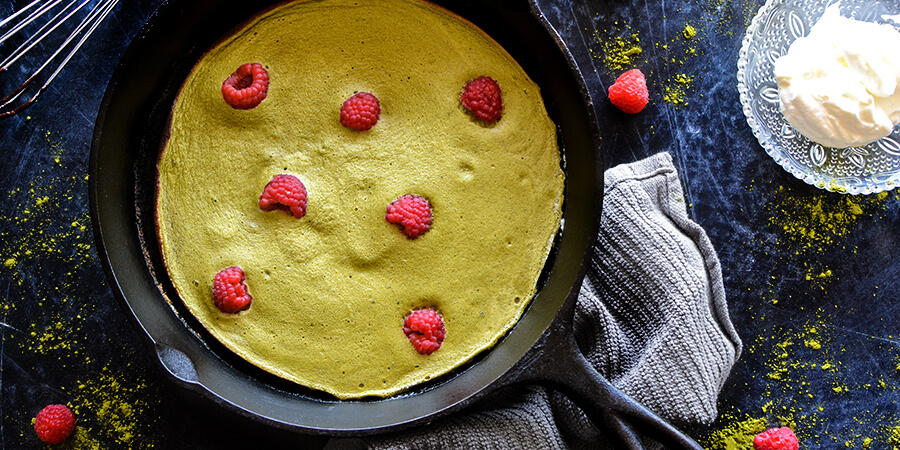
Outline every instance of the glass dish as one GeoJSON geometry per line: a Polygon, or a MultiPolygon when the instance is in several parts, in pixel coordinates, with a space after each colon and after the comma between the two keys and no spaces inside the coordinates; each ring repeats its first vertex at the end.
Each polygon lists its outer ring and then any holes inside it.
{"type": "MultiPolygon", "coordinates": [[[[818,144],[801,135],[787,121],[781,111],[777,85],[773,72],[774,61],[786,54],[791,43],[799,37],[807,35],[810,29],[835,0],[768,0],[760,9],[748,28],[739,54],[737,78],[742,108],[752,131],[768,154],[787,171],[808,184],[834,192],[854,194],[868,194],[888,191],[900,185],[900,127],[895,127],[891,135],[862,147],[832,148],[818,144]]],[[[900,0],[841,0],[839,8],[842,16],[864,21],[886,23],[900,30],[900,0]]]]}

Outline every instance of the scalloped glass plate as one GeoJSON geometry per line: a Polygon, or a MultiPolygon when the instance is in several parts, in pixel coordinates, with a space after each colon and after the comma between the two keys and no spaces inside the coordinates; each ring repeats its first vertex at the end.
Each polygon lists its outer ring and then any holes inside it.
{"type": "MultiPolygon", "coordinates": [[[[777,86],[773,72],[774,61],[785,54],[793,41],[806,35],[828,7],[838,0],[768,0],[753,19],[743,40],[738,62],[738,88],[743,111],[754,134],[768,154],[789,173],[809,184],[829,191],[854,194],[868,194],[891,190],[900,184],[900,127],[895,127],[891,135],[862,147],[836,148],[825,147],[804,137],[789,124],[781,112],[777,86]]],[[[887,23],[900,30],[900,1],[841,0],[839,8],[842,16],[869,22],[887,23]]]]}

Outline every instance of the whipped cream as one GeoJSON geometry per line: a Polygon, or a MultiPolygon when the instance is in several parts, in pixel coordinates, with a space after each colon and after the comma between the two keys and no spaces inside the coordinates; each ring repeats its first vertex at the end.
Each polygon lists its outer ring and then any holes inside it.
{"type": "Polygon", "coordinates": [[[858,21],[840,16],[837,3],[827,8],[822,17],[812,28],[808,36],[797,39],[790,47],[787,54],[775,61],[774,72],[778,84],[781,109],[790,124],[806,137],[825,146],[839,148],[864,145],[889,135],[900,120],[900,33],[890,25],[858,21]]]}

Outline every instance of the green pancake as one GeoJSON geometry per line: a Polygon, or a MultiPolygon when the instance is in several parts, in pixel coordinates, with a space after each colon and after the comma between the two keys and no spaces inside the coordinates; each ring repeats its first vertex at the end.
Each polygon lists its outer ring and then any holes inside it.
{"type": "Polygon", "coordinates": [[[537,280],[560,225],[564,181],[554,123],[548,118],[538,87],[501,47],[472,24],[432,4],[416,0],[324,0],[285,3],[254,18],[203,56],[186,80],[172,111],[171,133],[160,160],[157,217],[161,250],[172,282],[190,312],[227,348],[267,372],[343,399],[391,395],[455,369],[497,342],[517,321],[535,293],[537,280]],[[270,74],[268,97],[252,110],[234,110],[223,101],[220,85],[240,64],[260,62],[270,74]],[[300,220],[281,211],[262,212],[257,202],[268,180],[283,172],[301,178],[310,196],[306,215],[300,220]],[[460,106],[459,95],[467,81],[485,75],[494,78],[502,88],[504,107],[501,119],[491,126],[478,122],[460,106]],[[434,223],[428,232],[413,241],[384,219],[387,205],[405,193],[426,197],[433,205],[434,223]],[[403,320],[413,309],[433,307],[444,317],[447,333],[441,349],[430,355],[419,355],[402,331],[403,320]],[[242,266],[253,301],[251,308],[237,314],[222,314],[213,304],[211,290],[214,274],[231,265],[242,266]],[[381,102],[381,119],[370,131],[358,132],[341,126],[338,112],[343,101],[359,91],[374,93],[381,102]]]}

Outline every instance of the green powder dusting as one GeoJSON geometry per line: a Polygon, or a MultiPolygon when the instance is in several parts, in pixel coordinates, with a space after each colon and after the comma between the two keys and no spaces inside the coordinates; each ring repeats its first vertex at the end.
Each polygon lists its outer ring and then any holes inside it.
{"type": "Polygon", "coordinates": [[[84,346],[89,339],[81,313],[71,319],[50,313],[51,324],[47,325],[32,324],[18,343],[23,351],[45,356],[48,363],[63,367],[74,366],[87,373],[77,378],[72,377],[57,388],[70,398],[69,406],[77,417],[78,425],[75,435],[67,441],[64,448],[85,449],[102,449],[112,442],[123,448],[150,448],[155,446],[152,429],[156,424],[160,403],[155,388],[144,381],[142,375],[129,368],[127,373],[111,369],[109,365],[99,366],[97,361],[86,353],[84,346]]]}
{"type": "MultiPolygon", "coordinates": [[[[821,255],[857,252],[850,238],[868,224],[882,219],[889,206],[885,199],[900,200],[897,193],[863,196],[841,195],[807,187],[791,188],[773,183],[765,188],[771,195],[762,208],[753,211],[766,226],[749,234],[748,244],[764,269],[747,282],[749,293],[759,292],[761,299],[738,313],[742,320],[758,321],[755,327],[758,331],[752,340],[745,340],[745,350],[739,363],[764,368],[753,375],[755,388],[736,405],[722,405],[723,416],[714,423],[714,430],[730,430],[737,422],[750,417],[767,419],[768,427],[789,426],[794,430],[804,448],[891,448],[885,424],[898,425],[898,416],[875,409],[853,408],[848,410],[850,425],[837,426],[827,405],[834,399],[873,395],[894,399],[900,394],[900,385],[894,369],[900,362],[900,353],[891,337],[883,342],[872,340],[870,352],[890,358],[891,364],[885,373],[870,373],[860,379],[857,367],[847,367],[843,359],[851,349],[839,345],[847,331],[833,323],[836,316],[865,314],[852,307],[830,303],[826,288],[840,277],[841,265],[824,263],[821,255]],[[809,290],[806,294],[821,301],[800,319],[790,311],[797,306],[797,298],[782,291],[785,284],[809,290]],[[791,253],[782,257],[773,258],[773,248],[791,248],[791,253]]],[[[900,430],[893,448],[900,450],[900,430]]],[[[748,190],[754,190],[756,181],[751,181],[748,190]]],[[[728,448],[721,444],[713,448],[728,448]]]]}
{"type": "MultiPolygon", "coordinates": [[[[747,343],[743,360],[767,369],[762,375],[763,389],[752,394],[762,402],[758,409],[728,410],[717,421],[715,428],[720,434],[712,435],[704,441],[708,448],[752,448],[752,445],[741,447],[742,443],[732,443],[727,437],[741,430],[747,431],[742,422],[751,415],[769,424],[768,428],[775,426],[791,427],[807,448],[833,448],[850,443],[850,448],[862,448],[867,441],[874,449],[885,438],[871,438],[878,429],[876,424],[884,419],[880,411],[856,411],[853,418],[858,428],[840,428],[824,434],[819,430],[828,429],[830,419],[821,400],[825,397],[854,395],[854,391],[873,392],[886,395],[897,395],[900,385],[884,377],[861,381],[852,376],[841,360],[846,350],[836,344],[836,333],[844,332],[829,324],[833,309],[822,307],[815,311],[815,317],[803,323],[784,322],[779,313],[753,340],[747,343]]],[[[768,321],[767,313],[760,313],[756,320],[768,321]]],[[[885,344],[884,351],[894,353],[889,344],[885,344]]]]}
{"type": "MultiPolygon", "coordinates": [[[[35,324],[30,324],[30,330],[25,341],[20,341],[21,345],[28,345],[28,350],[34,353],[45,355],[58,350],[63,350],[69,352],[73,352],[73,343],[75,349],[79,349],[79,341],[71,336],[72,330],[71,325],[62,321],[57,321],[49,327],[39,327],[35,324]]],[[[77,354],[80,350],[75,350],[73,354],[77,354]]]]}
{"type": "MultiPolygon", "coordinates": [[[[885,208],[884,199],[888,196],[885,192],[872,196],[837,195],[825,192],[817,192],[810,194],[803,194],[790,188],[780,186],[776,192],[776,197],[767,207],[772,213],[769,219],[770,225],[781,227],[786,240],[793,246],[805,251],[813,251],[819,254],[836,246],[835,239],[849,234],[855,227],[861,216],[870,217],[874,212],[885,208]]],[[[830,272],[822,272],[826,275],[821,278],[831,277],[830,272]]]]}
{"type": "MultiPolygon", "coordinates": [[[[70,164],[80,164],[77,158],[67,158],[54,133],[46,132],[47,146],[36,151],[49,157],[38,161],[31,177],[18,188],[7,191],[7,202],[10,206],[0,218],[6,231],[0,234],[0,268],[10,283],[5,297],[0,302],[0,311],[4,311],[2,340],[9,358],[28,353],[38,365],[54,368],[54,376],[45,381],[47,391],[53,391],[52,397],[35,396],[35,402],[54,397],[69,406],[77,416],[76,432],[59,449],[151,448],[157,445],[152,429],[159,426],[160,397],[141,375],[146,368],[130,363],[137,359],[130,348],[113,341],[104,342],[103,365],[87,353],[86,346],[95,341],[103,319],[97,315],[98,303],[91,301],[97,287],[88,285],[84,279],[100,270],[90,235],[90,219],[85,207],[87,200],[87,176],[72,174],[70,164]],[[40,313],[27,323],[14,316],[21,306],[39,309],[40,313]],[[48,279],[35,280],[32,273],[47,272],[48,279]]],[[[4,419],[20,428],[17,442],[6,442],[11,449],[34,446],[33,414],[43,406],[25,402],[7,411],[4,419]]]]}
{"type": "Polygon", "coordinates": [[[674,105],[687,105],[686,94],[690,87],[694,77],[684,74],[678,74],[666,82],[664,89],[664,93],[663,100],[674,105]]]}
{"type": "Polygon", "coordinates": [[[104,367],[99,373],[94,374],[88,379],[76,381],[75,387],[66,389],[67,393],[73,396],[73,411],[79,419],[79,425],[84,431],[86,441],[114,442],[125,447],[131,447],[137,444],[135,440],[140,435],[140,447],[146,448],[153,447],[155,443],[148,440],[156,423],[155,414],[148,414],[159,407],[149,385],[145,382],[132,376],[127,377],[108,368],[104,367]]]}
{"type": "Polygon", "coordinates": [[[825,292],[827,288],[835,279],[834,275],[831,269],[821,266],[817,263],[813,263],[813,267],[809,267],[809,263],[804,263],[806,271],[804,278],[810,285],[814,289],[825,292]]]}
{"type": "Polygon", "coordinates": [[[795,250],[789,261],[791,265],[801,265],[791,270],[802,270],[802,279],[806,281],[811,289],[826,294],[828,287],[839,279],[836,268],[828,267],[820,262],[821,255],[835,251],[855,253],[857,248],[848,248],[839,243],[851,235],[861,221],[877,220],[876,214],[887,209],[887,192],[866,196],[840,195],[823,191],[800,190],[783,186],[778,186],[773,190],[773,194],[762,210],[768,216],[767,222],[774,231],[774,239],[766,238],[767,244],[775,246],[785,246],[795,250]]]}
{"type": "Polygon", "coordinates": [[[705,0],[699,4],[704,12],[705,19],[711,24],[715,24],[714,28],[720,35],[729,36],[733,36],[735,28],[734,23],[739,21],[743,23],[742,30],[749,26],[752,19],[758,11],[761,3],[751,0],[705,0]]]}
{"type": "Polygon", "coordinates": [[[617,36],[601,40],[598,36],[597,41],[602,43],[603,47],[603,57],[604,65],[609,69],[613,71],[620,71],[626,68],[633,66],[636,60],[643,52],[637,32],[629,34],[630,36],[621,37],[617,36]]]}
{"type": "Polygon", "coordinates": [[[719,429],[700,439],[700,442],[706,450],[744,450],[753,448],[753,440],[755,435],[766,430],[768,421],[764,418],[746,418],[742,420],[737,420],[730,416],[726,415],[725,419],[731,421],[724,428],[719,429]]]}
{"type": "Polygon", "coordinates": [[[601,49],[589,48],[591,55],[602,62],[611,83],[619,74],[628,69],[637,68],[642,69],[647,80],[651,99],[661,97],[665,102],[678,106],[688,106],[688,94],[696,75],[680,72],[681,68],[691,59],[704,52],[697,47],[701,30],[688,23],[683,26],[680,33],[670,36],[668,40],[651,43],[656,59],[662,65],[654,64],[654,71],[648,71],[649,60],[645,56],[645,48],[638,33],[627,26],[614,21],[610,28],[594,31],[593,37],[594,44],[598,44],[601,49]],[[664,81],[662,78],[674,74],[664,81]]]}
{"type": "MultiPolygon", "coordinates": [[[[95,261],[88,228],[91,219],[86,211],[75,213],[69,209],[70,204],[77,201],[86,189],[86,184],[81,177],[43,177],[33,180],[30,187],[26,189],[16,189],[8,193],[8,202],[18,207],[0,218],[6,223],[6,229],[15,231],[0,235],[0,259],[5,269],[12,271],[11,278],[21,285],[24,281],[16,269],[27,270],[34,266],[52,262],[61,267],[70,267],[74,270],[86,263],[95,261]],[[73,215],[73,221],[78,226],[69,226],[59,220],[60,215],[73,215]]],[[[68,277],[62,282],[74,282],[68,277]]]]}
{"type": "Polygon", "coordinates": [[[889,440],[895,450],[900,450],[900,426],[895,426],[890,429],[890,436],[889,440]]]}

